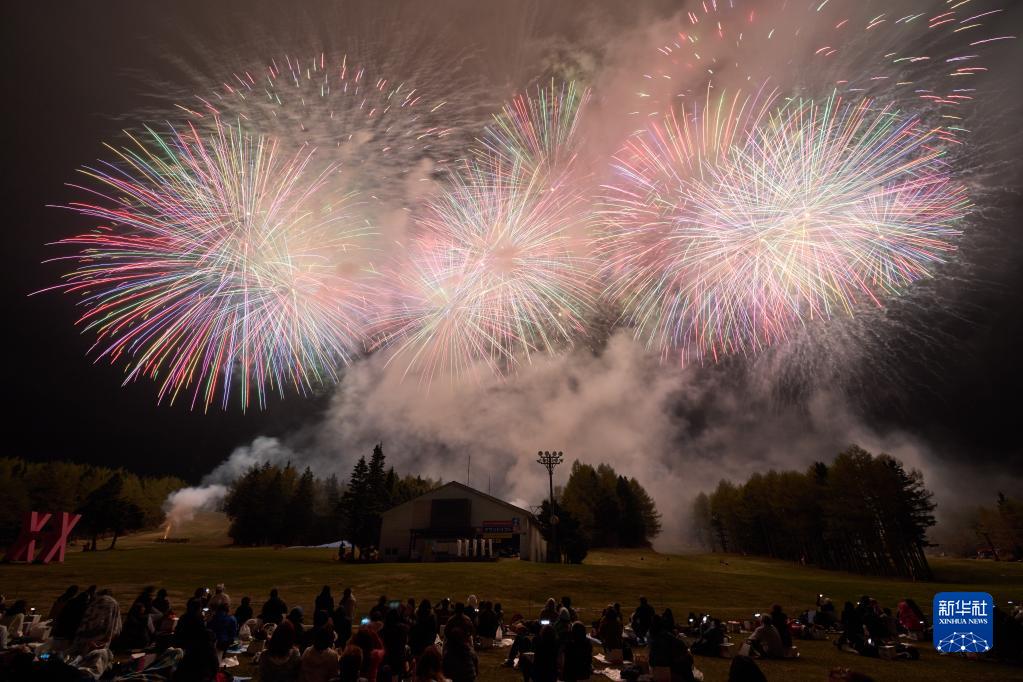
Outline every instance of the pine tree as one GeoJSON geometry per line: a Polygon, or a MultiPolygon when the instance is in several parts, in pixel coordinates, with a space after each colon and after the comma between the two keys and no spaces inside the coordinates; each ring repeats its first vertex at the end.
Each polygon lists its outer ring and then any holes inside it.
{"type": "Polygon", "coordinates": [[[307,467],[297,482],[286,509],[284,526],[281,541],[287,544],[303,544],[309,540],[313,531],[315,516],[315,487],[314,478],[311,470],[307,467]]]}
{"type": "Polygon", "coordinates": [[[653,499],[642,486],[636,478],[629,478],[628,483],[631,491],[639,510],[643,523],[642,544],[650,544],[653,539],[660,534],[662,528],[661,523],[661,515],[657,510],[653,499]]]}
{"type": "Polygon", "coordinates": [[[345,533],[350,541],[360,546],[365,544],[365,534],[364,521],[367,510],[368,498],[368,481],[369,469],[365,457],[360,457],[353,468],[346,491],[342,494],[341,504],[345,526],[345,533]]]}
{"type": "Polygon", "coordinates": [[[623,476],[619,476],[616,485],[616,495],[618,500],[620,513],[620,545],[626,547],[637,547],[645,545],[643,516],[637,500],[627,479],[623,476]]]}

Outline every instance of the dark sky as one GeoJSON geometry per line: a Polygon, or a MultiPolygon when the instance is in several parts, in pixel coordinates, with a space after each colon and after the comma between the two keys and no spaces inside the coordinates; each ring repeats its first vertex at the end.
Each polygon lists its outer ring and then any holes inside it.
{"type": "MultiPolygon", "coordinates": [[[[54,293],[28,298],[29,293],[54,283],[60,267],[40,263],[56,253],[43,244],[89,227],[83,220],[46,206],[72,197],[62,184],[72,179],[75,168],[102,155],[102,142],[113,140],[124,123],[117,118],[140,107],[138,74],[161,70],[160,46],[230,37],[230,26],[202,28],[212,15],[199,3],[33,1],[9,3],[5,8],[4,128],[8,178],[4,185],[3,304],[7,321],[6,454],[38,459],[62,458],[128,467],[139,472],[174,473],[195,480],[242,443],[257,435],[287,433],[315,415],[325,401],[295,398],[273,403],[266,412],[192,412],[185,406],[156,406],[154,386],[145,379],[122,388],[122,370],[85,358],[89,343],[72,324],[76,314],[73,298],[54,293]]],[[[938,319],[948,339],[937,364],[910,368],[920,386],[902,394],[897,407],[887,401],[881,388],[872,410],[879,423],[906,428],[938,442],[954,444],[984,459],[1004,462],[1007,471],[1023,474],[1023,454],[1018,430],[1023,412],[1023,362],[1021,358],[1023,295],[1023,240],[1018,223],[1023,216],[1019,195],[1020,163],[1001,179],[1008,184],[988,217],[987,237],[973,249],[977,281],[964,296],[967,313],[938,319]]],[[[1016,78],[1021,63],[1006,70],[1016,78]]]]}

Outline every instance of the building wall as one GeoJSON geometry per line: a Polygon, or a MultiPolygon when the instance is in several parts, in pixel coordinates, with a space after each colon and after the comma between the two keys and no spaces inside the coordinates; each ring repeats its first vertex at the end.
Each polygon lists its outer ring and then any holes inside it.
{"type": "Polygon", "coordinates": [[[383,513],[382,520],[380,550],[382,558],[386,560],[400,560],[410,558],[409,545],[411,529],[429,527],[431,501],[438,499],[470,499],[470,523],[475,528],[481,528],[484,521],[505,520],[518,517],[521,529],[520,542],[520,557],[525,560],[543,560],[545,543],[531,516],[458,486],[445,486],[383,513]]]}

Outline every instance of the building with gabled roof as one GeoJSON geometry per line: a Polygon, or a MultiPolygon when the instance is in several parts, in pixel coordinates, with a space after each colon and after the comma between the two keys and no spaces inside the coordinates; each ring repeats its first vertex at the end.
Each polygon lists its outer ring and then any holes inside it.
{"type": "Polygon", "coordinates": [[[546,555],[546,545],[535,516],[529,511],[458,482],[453,481],[383,513],[380,538],[380,556],[385,561],[415,560],[422,561],[438,561],[480,558],[488,555],[517,556],[522,560],[543,561],[546,555]]]}

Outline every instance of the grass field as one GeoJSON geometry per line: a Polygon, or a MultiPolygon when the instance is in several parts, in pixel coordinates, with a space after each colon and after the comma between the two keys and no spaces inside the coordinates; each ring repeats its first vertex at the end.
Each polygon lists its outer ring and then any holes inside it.
{"type": "MultiPolygon", "coordinates": [[[[507,614],[522,612],[534,618],[547,596],[571,595],[583,621],[594,620],[607,602],[619,601],[628,609],[644,594],[659,611],[670,606],[679,618],[691,611],[708,612],[723,618],[749,618],[753,612],[769,610],[772,603],[781,603],[791,616],[812,606],[819,591],[840,603],[866,593],[893,607],[901,598],[912,597],[927,611],[936,591],[959,589],[989,591],[999,603],[1023,598],[1023,564],[940,559],[932,562],[939,581],[932,583],[915,583],[815,570],[782,562],[729,556],[713,555],[670,555],[633,551],[593,552],[582,566],[554,566],[509,560],[488,564],[338,564],[331,550],[291,549],[244,549],[224,547],[215,522],[208,519],[193,528],[191,543],[176,545],[154,543],[157,533],[125,538],[117,550],[91,553],[70,550],[66,564],[46,566],[0,565],[0,591],[10,598],[23,598],[44,610],[67,584],[96,584],[113,589],[123,604],[147,584],[166,587],[179,610],[196,586],[225,582],[234,601],[249,594],[258,607],[270,587],[277,586],[289,606],[302,605],[307,611],[322,585],[329,584],[337,595],[341,586],[352,586],[362,608],[368,609],[377,596],[384,593],[394,599],[451,597],[461,601],[470,593],[502,603],[507,614]]],[[[761,663],[770,681],[825,681],[832,666],[850,667],[882,680],[914,681],[963,680],[1001,681],[1023,680],[1023,669],[938,655],[924,642],[920,662],[872,660],[837,651],[830,642],[800,642],[800,661],[761,663]]],[[[481,680],[519,680],[518,673],[499,667],[502,652],[483,652],[481,680]]],[[[709,682],[726,679],[728,661],[698,658],[697,663],[709,682]]]]}

